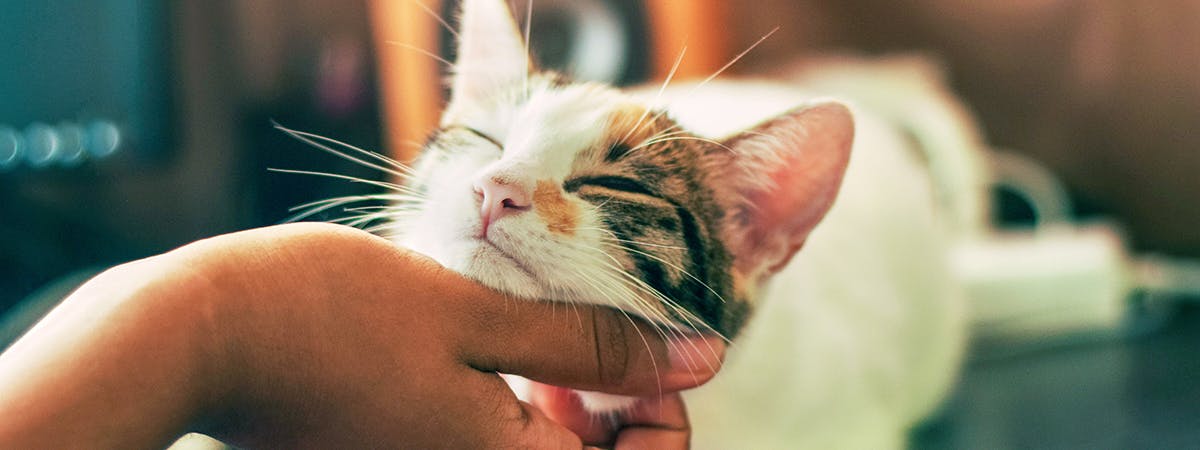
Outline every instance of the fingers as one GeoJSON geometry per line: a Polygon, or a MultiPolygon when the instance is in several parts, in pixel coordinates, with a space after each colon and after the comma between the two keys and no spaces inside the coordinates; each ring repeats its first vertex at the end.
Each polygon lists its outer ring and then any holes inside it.
{"type": "MultiPolygon", "coordinates": [[[[644,399],[629,412],[619,415],[616,422],[610,422],[618,429],[614,446],[611,439],[593,441],[581,438],[567,428],[557,423],[533,405],[523,402],[519,402],[524,414],[524,420],[512,423],[508,430],[513,434],[506,438],[502,432],[500,441],[506,446],[515,444],[521,448],[577,449],[584,445],[597,445],[620,450],[687,450],[690,445],[690,429],[683,402],[678,393],[660,397],[644,399]]],[[[595,418],[598,423],[608,419],[595,418]]]]}
{"type": "Polygon", "coordinates": [[[381,256],[395,259],[380,279],[393,281],[378,288],[372,295],[389,298],[410,326],[418,327],[456,345],[457,357],[477,370],[520,375],[533,380],[576,389],[634,396],[658,395],[698,386],[711,379],[721,366],[725,350],[724,342],[718,337],[688,335],[667,326],[655,326],[615,309],[596,306],[524,299],[503,295],[421,257],[388,244],[389,251],[381,256]]]}
{"type": "Polygon", "coordinates": [[[476,369],[520,375],[539,382],[576,389],[634,396],[655,396],[701,385],[711,379],[722,364],[725,346],[720,337],[687,335],[677,331],[660,329],[615,309],[593,306],[485,297],[475,302],[463,326],[463,358],[476,369]]]}
{"type": "Polygon", "coordinates": [[[683,401],[679,394],[671,394],[640,401],[628,415],[623,417],[623,425],[617,437],[615,450],[668,449],[688,449],[690,444],[690,429],[683,401]]]}
{"type": "Polygon", "coordinates": [[[505,383],[496,374],[484,374],[467,370],[467,374],[460,378],[451,373],[432,383],[435,390],[440,390],[438,404],[424,412],[428,417],[425,427],[435,432],[424,431],[420,433],[423,439],[416,441],[399,441],[406,448],[522,448],[579,450],[583,445],[580,438],[568,429],[554,421],[533,405],[518,400],[505,383]]]}
{"type": "Polygon", "coordinates": [[[521,443],[523,448],[572,449],[578,449],[583,445],[579,437],[566,428],[552,420],[531,404],[524,402],[518,402],[525,415],[525,420],[514,428],[519,435],[511,442],[516,443],[521,443]]]}
{"type": "Polygon", "coordinates": [[[607,445],[614,441],[617,423],[609,418],[590,413],[584,409],[578,395],[568,389],[538,383],[534,383],[531,398],[532,403],[554,421],[564,426],[581,438],[584,443],[590,445],[607,445]]]}
{"type": "Polygon", "coordinates": [[[676,394],[640,399],[632,410],[613,415],[597,415],[584,410],[576,394],[566,389],[538,384],[533,391],[533,403],[547,416],[576,434],[585,444],[618,449],[687,449],[690,441],[690,427],[682,399],[676,394]]]}

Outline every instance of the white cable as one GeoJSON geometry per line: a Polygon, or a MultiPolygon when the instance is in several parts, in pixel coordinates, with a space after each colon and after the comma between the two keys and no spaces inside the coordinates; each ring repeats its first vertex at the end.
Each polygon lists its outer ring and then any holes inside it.
{"type": "Polygon", "coordinates": [[[1157,256],[1139,257],[1135,262],[1134,273],[1135,285],[1148,293],[1187,298],[1200,299],[1200,262],[1157,256]]]}

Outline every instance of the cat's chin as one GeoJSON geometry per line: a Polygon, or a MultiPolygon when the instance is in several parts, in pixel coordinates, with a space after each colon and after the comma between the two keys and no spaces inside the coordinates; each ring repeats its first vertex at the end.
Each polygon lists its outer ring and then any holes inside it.
{"type": "Polygon", "coordinates": [[[396,240],[399,244],[430,257],[443,266],[493,289],[512,295],[528,298],[541,298],[543,294],[538,278],[521,262],[490,243],[479,239],[463,239],[452,245],[439,244],[439,239],[406,236],[396,240]]]}
{"type": "Polygon", "coordinates": [[[537,277],[525,264],[487,241],[475,240],[473,248],[465,252],[463,256],[449,261],[440,261],[449,268],[493,289],[521,297],[538,298],[543,294],[537,277]]]}

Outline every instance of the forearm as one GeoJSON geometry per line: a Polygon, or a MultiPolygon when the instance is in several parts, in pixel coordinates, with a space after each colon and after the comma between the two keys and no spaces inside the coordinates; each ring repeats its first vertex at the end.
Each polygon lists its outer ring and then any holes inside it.
{"type": "MultiPolygon", "coordinates": [[[[349,228],[310,224],[282,226],[225,235],[104,273],[82,287],[0,359],[0,448],[161,448],[183,432],[195,429],[246,447],[309,448],[353,448],[400,442],[415,448],[525,446],[551,439],[578,447],[578,437],[516,400],[494,372],[513,373],[548,383],[627,395],[657,395],[695,386],[713,375],[689,366],[666,371],[653,361],[669,361],[667,343],[653,339],[652,329],[611,310],[582,306],[576,321],[557,320],[555,305],[533,302],[516,309],[511,299],[471,282],[385,240],[349,228]]],[[[712,348],[705,342],[677,348],[712,348]]]]}
{"type": "Polygon", "coordinates": [[[112,269],[85,284],[0,358],[0,448],[141,448],[164,447],[222,395],[220,377],[210,365],[217,358],[210,353],[221,347],[214,344],[208,294],[212,292],[203,279],[178,268],[183,263],[170,254],[112,269]]]}
{"type": "MultiPolygon", "coordinates": [[[[276,364],[295,355],[288,350],[322,348],[307,340],[310,320],[337,316],[328,304],[313,302],[330,282],[315,278],[342,276],[324,273],[322,263],[311,255],[328,255],[364,238],[346,229],[315,225],[294,226],[248,231],[201,241],[159,256],[120,266],[101,274],[78,289],[0,358],[0,448],[160,448],[194,427],[219,434],[243,431],[246,409],[269,409],[304,394],[322,368],[276,364]]],[[[355,261],[349,255],[334,260],[355,261]]]]}

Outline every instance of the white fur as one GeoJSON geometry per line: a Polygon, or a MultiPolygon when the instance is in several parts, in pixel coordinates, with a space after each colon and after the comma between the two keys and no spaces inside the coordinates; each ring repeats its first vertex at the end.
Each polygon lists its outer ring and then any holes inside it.
{"type": "Polygon", "coordinates": [[[452,80],[454,99],[448,107],[446,117],[454,117],[460,107],[489,106],[491,100],[500,100],[493,95],[502,88],[510,86],[525,79],[530,65],[530,59],[523,42],[505,2],[494,0],[468,0],[465,5],[460,25],[460,42],[457,61],[453,68],[454,76],[452,80]]]}
{"type": "MultiPolygon", "coordinates": [[[[863,110],[856,110],[857,134],[852,159],[839,199],[793,262],[775,278],[752,321],[731,350],[726,368],[711,384],[687,395],[698,448],[900,448],[907,429],[936,407],[953,380],[963,344],[963,313],[956,285],[949,279],[944,250],[950,244],[936,209],[929,174],[904,136],[863,110]]],[[[599,235],[585,232],[569,239],[549,234],[534,214],[498,221],[505,237],[496,244],[521,261],[522,269],[470,238],[479,227],[478,204],[467,181],[503,170],[538,179],[563,179],[572,168],[569,159],[600,137],[594,130],[596,121],[574,121],[571,117],[595,118],[595,111],[612,110],[619,97],[608,91],[555,90],[541,87],[525,105],[512,104],[511,116],[494,119],[507,125],[469,123],[474,127],[491,129],[506,146],[505,154],[484,145],[458,150],[455,159],[419,170],[430,177],[427,209],[413,221],[400,242],[433,257],[443,264],[497,288],[524,297],[607,304],[615,297],[581,280],[582,274],[604,272],[595,256],[576,247],[599,246],[599,235]]],[[[671,89],[664,100],[675,118],[693,130],[712,137],[726,136],[810,100],[811,93],[773,84],[715,82],[693,92],[686,86],[671,89]]],[[[627,398],[585,394],[584,399],[595,410],[617,410],[628,406],[627,398]]],[[[590,227],[599,223],[585,213],[590,227]]]]}
{"type": "MultiPolygon", "coordinates": [[[[851,161],[838,201],[793,261],[774,280],[753,319],[732,350],[725,369],[712,383],[686,395],[695,431],[695,448],[853,448],[870,449],[903,448],[906,430],[932,411],[952,384],[964,343],[964,313],[958,286],[950,279],[945,252],[951,240],[936,210],[929,172],[918,160],[919,154],[901,134],[862,109],[855,109],[856,139],[851,161]]],[[[693,129],[711,136],[724,136],[806,101],[813,94],[780,85],[717,82],[694,92],[684,86],[672,92],[681,96],[669,103],[676,118],[693,129]]]]}
{"type": "MultiPolygon", "coordinates": [[[[903,447],[906,430],[934,409],[952,383],[964,342],[964,316],[958,290],[947,269],[946,250],[953,235],[943,226],[930,173],[920,161],[923,149],[933,162],[952,159],[972,148],[913,148],[903,135],[865,110],[855,109],[857,128],[853,154],[839,199],[796,258],[778,275],[761,300],[758,312],[729,353],[727,368],[710,384],[687,395],[697,448],[845,448],[882,449],[903,447]]],[[[556,88],[544,79],[523,77],[527,62],[512,23],[500,0],[467,0],[461,54],[455,81],[455,92],[442,124],[473,128],[504,144],[503,149],[460,129],[445,157],[424,157],[416,181],[425,184],[428,198],[416,215],[402,223],[398,241],[492,287],[522,297],[611,305],[655,319],[656,310],[638,304],[606,266],[623,256],[602,251],[600,223],[590,204],[568,197],[583,210],[578,231],[569,237],[551,233],[534,213],[509,216],[491,225],[494,247],[476,239],[482,224],[472,182],[481,177],[505,176],[527,185],[543,180],[561,183],[572,171],[586,171],[576,156],[601,139],[602,117],[628,99],[614,90],[590,85],[556,88]],[[524,90],[510,89],[517,72],[524,90]]],[[[813,94],[777,84],[716,82],[700,88],[676,87],[659,100],[688,128],[710,137],[725,137],[811,100],[813,94]]],[[[611,410],[629,402],[612,396],[585,395],[590,406],[611,410]]],[[[915,92],[894,102],[926,98],[930,92],[915,92]]],[[[655,105],[652,92],[642,96],[646,104],[655,105]]]]}
{"type": "MultiPolygon", "coordinates": [[[[476,238],[482,226],[478,203],[471,181],[484,177],[505,176],[529,187],[544,179],[561,184],[575,168],[576,155],[601,140],[603,114],[612,111],[620,98],[611,90],[583,85],[554,90],[545,80],[531,79],[532,93],[528,101],[507,103],[499,113],[462,114],[448,125],[468,126],[486,132],[506,146],[502,151],[487,143],[456,148],[452,157],[443,161],[426,158],[417,169],[427,187],[427,198],[419,214],[403,223],[398,242],[433,258],[444,265],[513,295],[529,298],[550,298],[573,302],[612,305],[621,292],[597,289],[596,283],[621,284],[605,277],[604,264],[622,256],[602,253],[602,225],[592,205],[575,198],[567,199],[577,204],[583,213],[577,230],[570,237],[551,233],[537,215],[532,213],[513,215],[491,225],[490,239],[506,256],[476,238]]],[[[615,304],[626,309],[632,309],[631,305],[615,304]]]]}

